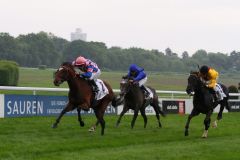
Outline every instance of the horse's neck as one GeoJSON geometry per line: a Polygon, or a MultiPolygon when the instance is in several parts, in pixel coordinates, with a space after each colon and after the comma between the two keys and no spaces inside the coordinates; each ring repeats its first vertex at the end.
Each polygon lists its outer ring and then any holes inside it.
{"type": "Polygon", "coordinates": [[[71,93],[77,93],[79,94],[80,92],[80,95],[87,94],[87,92],[81,89],[88,87],[87,81],[81,80],[83,79],[78,78],[74,77],[76,78],[72,78],[67,81],[68,83],[69,89],[71,93]]]}
{"type": "Polygon", "coordinates": [[[200,103],[204,105],[206,105],[210,103],[209,101],[208,103],[209,99],[210,98],[206,98],[212,95],[211,94],[208,88],[204,86],[204,83],[203,85],[201,81],[198,88],[197,86],[197,89],[195,91],[194,99],[200,103]]]}
{"type": "Polygon", "coordinates": [[[132,99],[139,98],[139,92],[141,92],[140,88],[135,86],[130,86],[130,87],[126,95],[128,98],[132,99]]]}

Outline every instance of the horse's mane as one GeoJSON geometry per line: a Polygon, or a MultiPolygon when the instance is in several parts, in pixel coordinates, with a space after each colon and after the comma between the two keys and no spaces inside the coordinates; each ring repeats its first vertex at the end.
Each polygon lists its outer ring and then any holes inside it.
{"type": "Polygon", "coordinates": [[[194,75],[199,76],[200,72],[199,74],[199,71],[190,71],[190,75],[194,75]]]}
{"type": "Polygon", "coordinates": [[[64,62],[60,65],[62,66],[66,66],[73,67],[71,62],[64,62]]]}

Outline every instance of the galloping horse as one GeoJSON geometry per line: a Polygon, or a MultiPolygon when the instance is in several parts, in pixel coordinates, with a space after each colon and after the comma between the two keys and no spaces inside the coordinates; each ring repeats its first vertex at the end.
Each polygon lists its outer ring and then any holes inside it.
{"type": "MultiPolygon", "coordinates": [[[[201,113],[206,114],[206,116],[204,122],[205,128],[204,132],[202,136],[203,138],[207,138],[208,134],[208,129],[210,125],[211,120],[210,118],[212,114],[215,107],[219,104],[220,104],[220,110],[218,114],[217,119],[218,120],[222,119],[222,113],[224,109],[224,107],[229,110],[228,101],[229,95],[227,87],[222,84],[220,84],[226,96],[223,100],[219,101],[214,101],[214,96],[211,90],[205,86],[205,85],[201,80],[199,76],[199,72],[191,72],[188,78],[188,84],[186,90],[186,91],[190,96],[194,91],[193,102],[193,108],[190,115],[189,114],[187,122],[185,126],[185,136],[188,136],[189,132],[188,131],[190,121],[193,117],[198,115],[201,113]]],[[[217,122],[215,120],[214,125],[216,128],[217,122]]]]}
{"type": "Polygon", "coordinates": [[[95,99],[95,95],[92,91],[92,87],[89,85],[88,81],[83,78],[80,78],[76,73],[73,66],[68,62],[64,62],[57,71],[55,75],[54,83],[57,87],[58,86],[65,81],[67,81],[70,91],[69,89],[68,98],[69,100],[66,106],[62,111],[59,116],[56,120],[52,127],[56,128],[61,118],[65,113],[77,108],[78,114],[78,119],[80,123],[81,126],[84,126],[84,122],[82,121],[80,113],[81,109],[88,110],[91,108],[93,109],[97,119],[97,123],[101,123],[101,135],[104,135],[105,122],[103,118],[106,109],[110,102],[111,103],[114,99],[114,94],[109,84],[104,81],[104,83],[106,86],[109,92],[106,96],[101,99],[97,101],[95,99]]]}
{"type": "Polygon", "coordinates": [[[134,110],[134,115],[131,123],[131,127],[133,128],[135,123],[135,121],[138,115],[139,110],[144,120],[144,128],[146,127],[147,123],[147,118],[145,113],[145,109],[149,104],[154,108],[158,122],[160,128],[162,126],[160,121],[160,117],[159,114],[163,115],[161,116],[165,116],[165,115],[160,109],[158,100],[158,96],[155,91],[154,89],[150,88],[153,93],[153,99],[149,100],[151,99],[146,100],[144,94],[138,85],[139,84],[134,84],[128,80],[127,79],[123,79],[120,84],[121,95],[124,95],[124,101],[123,99],[124,104],[123,109],[118,120],[117,121],[116,126],[119,126],[122,116],[130,109],[134,110]]]}

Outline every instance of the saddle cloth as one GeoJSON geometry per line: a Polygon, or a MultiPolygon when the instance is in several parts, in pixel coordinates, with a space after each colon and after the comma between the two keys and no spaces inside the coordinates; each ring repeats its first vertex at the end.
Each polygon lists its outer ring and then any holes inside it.
{"type": "Polygon", "coordinates": [[[224,93],[222,88],[220,84],[218,82],[216,85],[216,88],[222,96],[223,98],[226,97],[226,94],[224,93]]]}
{"type": "Polygon", "coordinates": [[[148,87],[146,87],[146,88],[150,94],[149,95],[150,98],[153,99],[153,94],[152,90],[148,87]]]}
{"type": "Polygon", "coordinates": [[[96,100],[99,100],[106,96],[108,93],[109,95],[109,92],[103,81],[99,79],[96,80],[96,85],[98,86],[99,90],[96,94],[95,97],[96,100]]]}

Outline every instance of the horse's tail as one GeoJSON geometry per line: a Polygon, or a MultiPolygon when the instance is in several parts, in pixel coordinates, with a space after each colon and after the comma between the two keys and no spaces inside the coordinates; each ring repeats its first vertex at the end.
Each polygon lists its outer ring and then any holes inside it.
{"type": "Polygon", "coordinates": [[[224,98],[224,102],[225,104],[224,105],[227,110],[230,111],[229,101],[230,97],[229,92],[231,91],[231,87],[226,87],[225,85],[221,84],[221,86],[223,90],[224,94],[225,92],[226,97],[224,98]]]}
{"type": "Polygon", "coordinates": [[[117,95],[114,95],[113,99],[112,100],[112,106],[115,108],[123,103],[123,100],[124,98],[117,95]]]}
{"type": "Polygon", "coordinates": [[[160,106],[159,105],[159,99],[157,98],[159,98],[157,94],[155,89],[149,86],[148,87],[150,88],[154,95],[153,102],[154,104],[155,102],[156,108],[157,109],[161,116],[166,117],[166,113],[165,113],[162,111],[160,106]]]}
{"type": "Polygon", "coordinates": [[[160,115],[163,115],[161,116],[166,117],[166,113],[164,113],[161,109],[159,105],[158,107],[160,115]]]}

